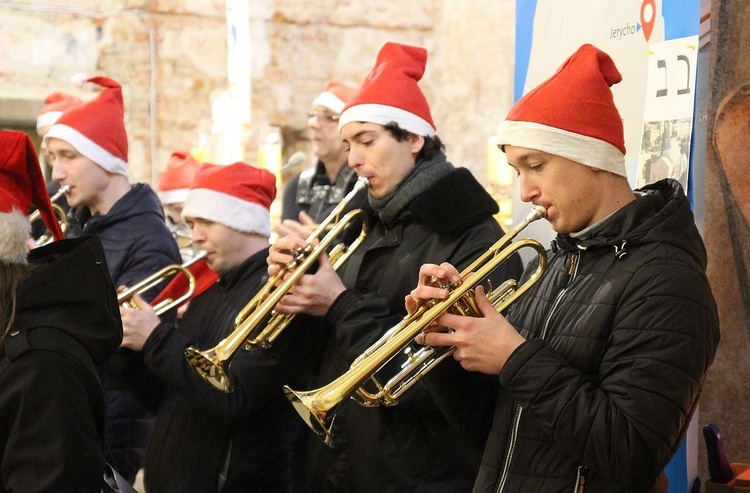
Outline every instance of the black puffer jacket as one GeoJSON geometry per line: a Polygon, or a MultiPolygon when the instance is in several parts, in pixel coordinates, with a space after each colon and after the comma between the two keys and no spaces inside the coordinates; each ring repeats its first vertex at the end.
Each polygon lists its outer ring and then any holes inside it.
{"type": "MultiPolygon", "coordinates": [[[[478,468],[483,444],[490,425],[496,386],[493,377],[464,371],[454,359],[448,358],[428,374],[425,379],[407,392],[396,407],[363,408],[350,401],[344,402],[336,415],[333,428],[335,448],[331,450],[316,438],[311,444],[312,491],[382,492],[458,492],[470,490],[478,468]]],[[[348,290],[340,295],[330,309],[327,317],[333,327],[321,373],[320,384],[327,383],[344,373],[355,358],[405,316],[404,297],[417,284],[419,269],[423,263],[451,262],[461,269],[485,252],[503,233],[493,216],[498,206],[467,169],[457,168],[414,199],[391,224],[384,224],[372,209],[366,208],[369,229],[366,239],[339,272],[348,290]]],[[[499,286],[497,280],[521,275],[521,259],[515,258],[494,272],[493,286],[499,286]]],[[[398,364],[405,362],[404,356],[398,356],[398,364]]]]}
{"type": "Polygon", "coordinates": [[[527,340],[511,356],[499,375],[501,388],[496,407],[493,429],[488,441],[474,492],[572,492],[579,472],[586,475],[584,492],[641,492],[651,485],[675,452],[687,428],[719,341],[718,313],[706,276],[706,252],[684,193],[676,181],[666,180],[642,189],[643,195],[597,226],[585,238],[557,237],[546,275],[511,308],[507,318],[527,340]]]}
{"type": "MultiPolygon", "coordinates": [[[[70,225],[67,235],[73,237],[82,234],[94,234],[101,239],[112,279],[115,287],[123,285],[130,286],[170,264],[181,263],[179,249],[166,224],[161,206],[156,194],[148,185],[139,183],[132,186],[130,191],[114,204],[107,214],[91,216],[87,207],[72,208],[68,214],[70,225]]],[[[132,481],[139,469],[146,446],[152,417],[136,403],[129,377],[145,371],[140,354],[122,348],[99,369],[107,405],[108,425],[108,460],[123,476],[132,481]]],[[[143,297],[147,300],[152,299],[162,287],[155,287],[143,297]]]]}
{"type": "Polygon", "coordinates": [[[97,377],[95,365],[104,361],[119,347],[122,333],[118,307],[99,239],[92,237],[58,241],[32,251],[28,259],[35,269],[19,285],[16,319],[4,343],[0,365],[0,490],[18,492],[99,492],[105,465],[104,448],[105,415],[103,393],[97,377]]]}

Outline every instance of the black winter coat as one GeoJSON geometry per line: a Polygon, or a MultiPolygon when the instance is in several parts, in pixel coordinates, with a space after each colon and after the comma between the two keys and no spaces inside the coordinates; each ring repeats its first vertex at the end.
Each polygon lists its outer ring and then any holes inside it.
{"type": "Polygon", "coordinates": [[[550,253],[548,269],[540,281],[509,309],[508,319],[527,340],[513,353],[499,375],[501,389],[475,492],[572,492],[578,475],[585,474],[585,492],[642,492],[653,483],[678,448],[693,413],[719,341],[719,326],[716,306],[706,276],[706,252],[687,200],[678,182],[665,180],[641,189],[644,194],[614,214],[581,239],[559,234],[550,253]]]}
{"type": "Polygon", "coordinates": [[[99,239],[92,237],[58,241],[31,251],[29,261],[35,268],[19,287],[16,319],[6,338],[0,363],[0,472],[2,491],[25,492],[100,492],[105,463],[104,452],[105,413],[103,393],[97,377],[95,365],[103,362],[118,348],[122,338],[122,329],[115,295],[99,239]]]}
{"type": "MultiPolygon", "coordinates": [[[[66,234],[70,237],[86,234],[97,235],[101,239],[112,279],[115,287],[132,285],[168,265],[182,263],[179,249],[165,222],[162,207],[155,192],[146,184],[133,184],[130,191],[114,204],[107,214],[91,216],[87,207],[78,207],[70,209],[68,216],[70,226],[66,234]]],[[[131,377],[145,371],[140,354],[123,348],[98,369],[105,392],[108,421],[107,440],[108,444],[107,453],[108,461],[126,478],[132,482],[141,464],[147,443],[151,421],[149,414],[137,403],[132,391],[131,377]]],[[[155,297],[162,286],[157,286],[143,296],[147,301],[155,297]]]]}
{"type": "Polygon", "coordinates": [[[269,349],[241,350],[228,367],[233,389],[231,393],[222,393],[205,381],[186,360],[184,353],[189,346],[208,351],[233,331],[235,317],[265,282],[267,248],[251,257],[203,293],[192,300],[177,329],[170,323],[161,323],[148,338],[143,349],[145,363],[162,384],[154,432],[147,451],[145,467],[145,485],[150,493],[194,492],[209,493],[218,491],[219,477],[223,467],[227,467],[222,493],[280,493],[290,491],[289,461],[292,438],[303,425],[283,394],[283,384],[298,386],[307,381],[315,365],[310,355],[311,348],[320,347],[323,341],[312,331],[285,331],[269,349]]]}
{"type": "MultiPolygon", "coordinates": [[[[315,436],[311,443],[310,477],[313,491],[382,492],[469,492],[478,469],[482,447],[489,428],[497,380],[487,375],[465,372],[455,360],[448,358],[428,374],[424,380],[408,391],[396,407],[363,408],[351,401],[345,402],[337,412],[333,427],[335,449],[329,449],[315,436]]],[[[375,213],[366,206],[368,237],[339,271],[347,289],[334,303],[326,316],[333,327],[322,366],[320,384],[326,384],[346,371],[355,358],[405,316],[404,297],[416,284],[421,264],[448,261],[462,269],[485,251],[503,234],[493,216],[498,206],[467,169],[457,168],[413,200],[392,224],[383,224],[375,213]]],[[[493,286],[500,285],[496,280],[521,275],[521,259],[514,258],[495,272],[493,286]]]]}

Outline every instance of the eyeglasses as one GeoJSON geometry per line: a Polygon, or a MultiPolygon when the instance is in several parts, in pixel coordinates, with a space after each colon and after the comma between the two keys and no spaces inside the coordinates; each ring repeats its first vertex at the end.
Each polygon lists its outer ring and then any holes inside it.
{"type": "Polygon", "coordinates": [[[308,119],[315,118],[319,123],[334,122],[338,121],[340,117],[338,114],[334,114],[323,112],[309,112],[307,115],[308,119]]]}

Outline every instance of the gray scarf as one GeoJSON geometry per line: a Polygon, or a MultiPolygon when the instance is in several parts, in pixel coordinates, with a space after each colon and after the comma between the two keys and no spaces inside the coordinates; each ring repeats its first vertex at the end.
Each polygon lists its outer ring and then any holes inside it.
{"type": "Polygon", "coordinates": [[[448,160],[442,151],[431,158],[417,162],[415,168],[395,188],[390,194],[381,198],[375,198],[368,194],[368,200],[371,207],[377,212],[380,219],[385,225],[390,225],[408,205],[411,201],[426,190],[430,188],[438,181],[452,172],[455,168],[448,160]]]}

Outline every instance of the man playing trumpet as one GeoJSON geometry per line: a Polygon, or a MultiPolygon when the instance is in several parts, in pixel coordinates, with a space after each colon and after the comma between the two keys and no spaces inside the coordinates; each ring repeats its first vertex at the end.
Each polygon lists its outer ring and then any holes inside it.
{"type": "MultiPolygon", "coordinates": [[[[367,238],[336,273],[324,256],[315,274],[304,275],[276,307],[280,312],[314,314],[330,330],[318,384],[326,384],[346,371],[355,359],[405,315],[403,300],[417,280],[419,266],[430,259],[448,260],[464,266],[492,244],[502,231],[492,216],[498,206],[469,172],[448,162],[432,121],[429,106],[418,85],[425,68],[427,54],[424,48],[388,43],[381,50],[371,73],[341,114],[338,131],[349,148],[348,165],[369,181],[368,203],[364,207],[368,230],[367,238]]],[[[395,407],[363,408],[348,400],[342,405],[333,424],[334,449],[327,448],[317,437],[312,437],[308,467],[310,491],[451,492],[469,491],[478,467],[483,440],[489,428],[490,403],[497,387],[494,378],[465,372],[451,360],[427,377],[395,407]]],[[[269,256],[269,273],[273,275],[292,260],[291,251],[305,243],[300,237],[284,236],[273,245],[269,256]]],[[[520,260],[516,257],[495,274],[501,279],[520,272],[520,260]]],[[[299,325],[286,331],[300,334],[310,329],[299,325]]]]}
{"type": "Polygon", "coordinates": [[[142,353],[147,367],[156,377],[152,399],[156,409],[156,422],[145,460],[145,486],[149,493],[191,491],[288,492],[291,484],[289,465],[290,444],[301,424],[283,396],[282,385],[291,381],[301,383],[311,364],[308,347],[320,346],[312,331],[281,336],[270,350],[239,351],[228,374],[234,391],[222,394],[202,378],[185,359],[185,349],[192,346],[212,347],[231,333],[237,315],[264,283],[270,226],[269,208],[276,194],[275,177],[270,172],[241,163],[225,166],[204,163],[196,174],[185,201],[182,216],[192,230],[192,240],[198,249],[207,253],[208,267],[219,275],[219,281],[192,299],[179,324],[159,320],[148,303],[134,295],[138,309],[122,307],[123,346],[142,353]]]}
{"type": "MultiPolygon", "coordinates": [[[[622,79],[610,56],[590,45],[584,45],[551,77],[518,101],[501,127],[499,144],[519,177],[522,200],[546,208],[546,218],[558,234],[551,248],[546,274],[502,316],[489,305],[482,289],[476,290],[483,317],[464,317],[447,313],[436,320],[436,326],[450,327],[452,334],[433,329],[416,337],[424,345],[457,347],[453,355],[467,370],[495,376],[500,383],[493,428],[488,437],[482,464],[474,488],[474,492],[581,491],[623,491],[667,492],[664,468],[678,448],[688,426],[719,341],[718,314],[706,276],[706,252],[684,192],[677,181],[669,179],[632,191],[626,176],[623,124],[609,88],[622,79]]],[[[446,298],[445,290],[432,284],[434,280],[457,281],[458,270],[449,263],[423,265],[418,286],[406,300],[410,312],[425,300],[446,298]]]]}

